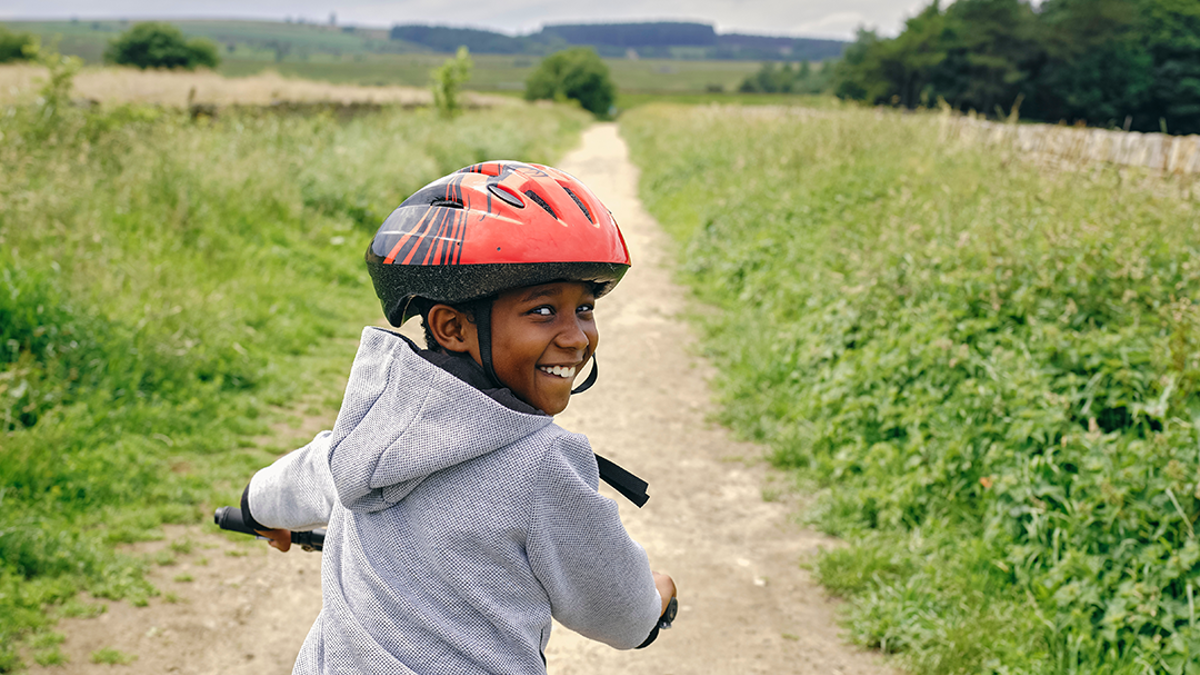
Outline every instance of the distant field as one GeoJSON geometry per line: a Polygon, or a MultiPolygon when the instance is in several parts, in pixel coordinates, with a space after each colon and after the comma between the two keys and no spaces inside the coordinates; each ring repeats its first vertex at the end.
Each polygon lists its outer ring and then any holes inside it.
{"type": "MultiPolygon", "coordinates": [[[[266,72],[239,78],[228,78],[209,71],[183,72],[88,66],[74,78],[72,96],[105,104],[140,103],[180,108],[195,104],[223,106],[232,105],[265,106],[281,103],[354,105],[359,104],[415,107],[431,105],[430,89],[398,86],[369,87],[281,77],[278,73],[266,72]]],[[[0,105],[33,101],[39,94],[46,77],[45,68],[22,64],[0,64],[0,105]]],[[[512,98],[471,92],[466,97],[467,106],[486,107],[512,104],[512,98]]]]}
{"type": "MultiPolygon", "coordinates": [[[[185,34],[208,37],[220,43],[223,62],[218,72],[236,78],[272,69],[285,76],[349,84],[372,85],[428,86],[430,70],[444,61],[448,55],[425,52],[405,42],[388,40],[384,30],[351,29],[350,33],[336,27],[249,21],[176,21],[185,34]]],[[[605,59],[621,92],[698,93],[717,88],[734,92],[745,77],[760,68],[757,62],[660,59],[605,59]]],[[[78,56],[90,63],[100,63],[107,42],[129,27],[130,22],[110,21],[52,22],[4,22],[10,29],[34,32],[50,43],[57,39],[60,52],[78,56]]],[[[479,90],[523,90],[525,79],[538,62],[538,57],[514,55],[474,55],[475,69],[467,88],[479,90]]]]}
{"type": "MultiPolygon", "coordinates": [[[[273,68],[284,75],[342,83],[382,85],[426,86],[429,81],[429,71],[444,61],[447,56],[432,54],[371,54],[352,57],[310,59],[306,61],[285,60],[280,62],[256,59],[227,58],[219,70],[229,76],[242,76],[273,68]]],[[[718,61],[691,61],[656,59],[639,60],[605,59],[618,88],[623,91],[702,92],[713,86],[733,92],[744,78],[758,69],[758,64],[750,62],[718,61]]],[[[537,57],[497,55],[473,55],[475,66],[468,88],[483,90],[521,90],[528,75],[538,63],[537,57]]]]}
{"type": "Polygon", "coordinates": [[[686,91],[680,92],[637,92],[623,91],[618,94],[616,105],[619,110],[627,110],[644,105],[658,102],[688,105],[710,105],[795,106],[820,109],[840,109],[852,106],[830,95],[742,93],[731,90],[723,93],[686,91]]]}

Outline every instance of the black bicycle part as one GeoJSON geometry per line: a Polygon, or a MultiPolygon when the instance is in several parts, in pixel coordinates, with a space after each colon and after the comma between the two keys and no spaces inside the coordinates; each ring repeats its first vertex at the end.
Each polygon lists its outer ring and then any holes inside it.
{"type": "MultiPolygon", "coordinates": [[[[261,536],[256,531],[245,524],[242,515],[241,507],[229,506],[224,506],[215,510],[214,521],[221,529],[257,536],[261,536]]],[[[311,531],[291,531],[291,542],[306,551],[322,551],[325,537],[325,529],[315,529],[311,531]]]]}

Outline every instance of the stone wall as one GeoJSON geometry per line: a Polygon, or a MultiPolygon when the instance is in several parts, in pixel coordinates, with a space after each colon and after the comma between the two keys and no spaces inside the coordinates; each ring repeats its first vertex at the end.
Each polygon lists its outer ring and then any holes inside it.
{"type": "Polygon", "coordinates": [[[960,139],[966,142],[993,145],[1006,145],[1024,154],[1033,155],[1048,155],[1080,163],[1101,162],[1140,167],[1176,174],[1200,174],[1200,135],[1174,136],[1158,133],[1142,133],[1036,124],[1008,124],[949,113],[939,116],[943,137],[960,139]]]}

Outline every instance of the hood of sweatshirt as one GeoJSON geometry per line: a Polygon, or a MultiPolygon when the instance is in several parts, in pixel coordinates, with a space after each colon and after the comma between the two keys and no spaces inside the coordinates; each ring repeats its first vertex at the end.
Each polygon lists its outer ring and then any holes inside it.
{"type": "Polygon", "coordinates": [[[407,339],[384,329],[369,327],[363,330],[360,346],[351,371],[342,405],[330,438],[329,465],[341,504],[352,511],[380,511],[400,501],[430,474],[476,458],[513,443],[553,423],[553,417],[516,411],[421,356],[407,339]]]}

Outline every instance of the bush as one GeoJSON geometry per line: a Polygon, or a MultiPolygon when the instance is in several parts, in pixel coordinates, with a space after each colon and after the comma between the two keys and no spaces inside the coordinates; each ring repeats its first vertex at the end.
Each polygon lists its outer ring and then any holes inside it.
{"type": "Polygon", "coordinates": [[[468,49],[460,46],[454,59],[449,59],[432,72],[432,90],[435,107],[443,117],[453,117],[461,112],[462,106],[459,98],[461,86],[470,78],[473,65],[468,49]]]}
{"type": "Polygon", "coordinates": [[[157,22],[147,22],[138,24],[111,42],[105,51],[104,58],[106,62],[121,65],[128,65],[140,68],[181,68],[192,70],[198,67],[216,68],[220,61],[216,45],[206,39],[199,38],[187,40],[178,28],[170,24],[157,22]]]}
{"type": "Polygon", "coordinates": [[[37,38],[29,32],[13,32],[0,25],[0,63],[24,60],[31,60],[36,52],[37,44],[37,38]]]}
{"type": "Polygon", "coordinates": [[[828,68],[822,68],[814,73],[809,62],[804,61],[795,69],[790,62],[777,69],[773,62],[764,62],[758,72],[745,78],[739,87],[741,93],[799,93],[814,94],[823,91],[826,86],[828,68]]]}
{"type": "Polygon", "coordinates": [[[585,109],[598,116],[608,115],[615,101],[616,91],[607,67],[593,49],[586,47],[576,47],[547,56],[526,81],[525,99],[530,100],[576,100],[585,109]]]}

